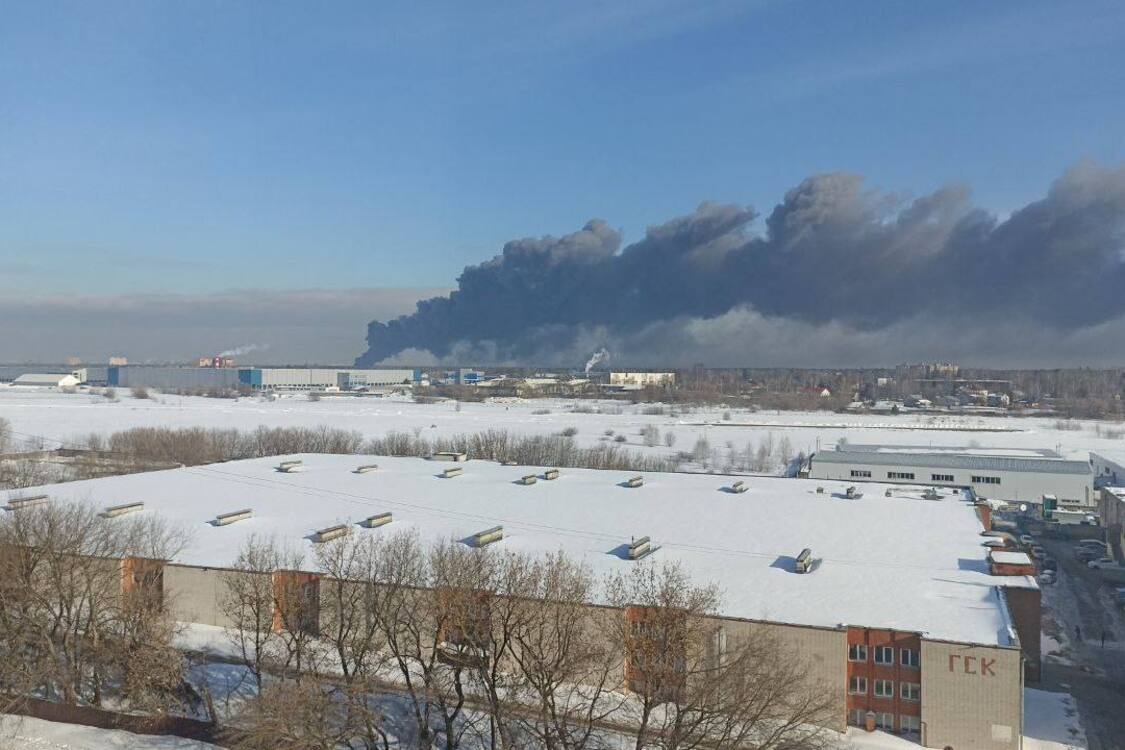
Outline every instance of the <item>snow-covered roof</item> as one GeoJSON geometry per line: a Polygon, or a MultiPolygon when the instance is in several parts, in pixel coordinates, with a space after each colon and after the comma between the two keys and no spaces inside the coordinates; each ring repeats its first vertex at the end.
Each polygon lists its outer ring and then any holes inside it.
{"type": "Polygon", "coordinates": [[[352,471],[373,457],[307,454],[86,480],[13,493],[46,492],[54,500],[93,502],[100,506],[142,501],[145,509],[182,522],[195,533],[176,563],[212,567],[231,565],[242,542],[251,534],[270,534],[311,551],[313,531],[391,511],[395,521],[378,529],[355,528],[355,533],[386,534],[411,527],[429,539],[463,539],[495,525],[504,525],[504,539],[489,548],[543,554],[561,549],[585,562],[599,575],[651,562],[678,561],[700,583],[713,582],[724,591],[724,616],[826,627],[854,625],[920,632],[929,638],[1010,646],[1010,623],[995,586],[1036,584],[990,574],[976,510],[955,490],[936,501],[921,499],[921,492],[894,485],[741,476],[750,491],[729,493],[730,476],[647,472],[642,487],[621,486],[637,472],[562,469],[560,479],[525,485],[516,482],[532,468],[470,460],[457,478],[438,478],[445,465],[414,458],[377,458],[378,471],[360,474],[352,471]],[[643,563],[628,561],[627,544],[646,535],[660,548],[643,563]],[[794,573],[794,558],[807,546],[819,562],[811,574],[794,573]],[[252,507],[254,517],[225,526],[210,525],[218,514],[252,507]],[[302,459],[302,473],[281,473],[275,469],[282,459],[302,459]],[[852,483],[865,494],[860,499],[846,499],[845,488],[852,483]]]}
{"type": "Polygon", "coordinates": [[[42,385],[57,386],[64,382],[78,382],[76,378],[70,374],[47,374],[29,373],[18,376],[13,382],[14,385],[42,385]]]}
{"type": "Polygon", "coordinates": [[[998,564],[1031,566],[1032,562],[1030,558],[1026,553],[1011,551],[993,551],[991,554],[992,561],[998,564]]]}
{"type": "Polygon", "coordinates": [[[945,448],[923,449],[909,447],[902,449],[896,446],[860,446],[847,444],[839,447],[835,450],[821,450],[812,457],[813,463],[858,464],[889,466],[923,466],[927,467],[987,471],[1031,472],[1055,474],[1089,475],[1091,471],[1088,461],[1070,460],[1044,455],[1018,455],[1021,451],[986,453],[979,449],[953,449],[945,448]]]}

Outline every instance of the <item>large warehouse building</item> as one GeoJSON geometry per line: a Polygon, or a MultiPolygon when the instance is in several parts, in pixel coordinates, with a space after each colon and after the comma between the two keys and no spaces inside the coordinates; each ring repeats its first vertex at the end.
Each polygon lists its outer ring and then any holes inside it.
{"type": "Polygon", "coordinates": [[[303,391],[331,389],[350,390],[374,387],[384,387],[415,383],[418,376],[417,371],[409,369],[301,368],[243,368],[128,365],[108,368],[107,385],[121,387],[143,387],[169,391],[226,390],[243,387],[259,391],[303,391]]]}
{"type": "Polygon", "coordinates": [[[818,451],[810,457],[809,478],[854,481],[874,481],[921,485],[971,488],[979,496],[997,500],[1039,502],[1044,495],[1054,495],[1061,505],[1090,511],[1096,507],[1091,466],[1087,461],[1065,459],[1052,450],[1038,449],[865,445],[843,444],[834,450],[818,451]]]}
{"type": "MultiPolygon", "coordinates": [[[[377,471],[356,471],[371,458],[336,455],[303,455],[284,458],[302,462],[299,473],[278,472],[279,459],[263,459],[83,481],[24,491],[50,494],[51,502],[144,503],[143,513],[155,513],[193,530],[192,542],[172,561],[160,562],[164,592],[181,622],[230,626],[220,604],[224,572],[250,535],[271,535],[311,554],[315,530],[343,523],[355,534],[394,534],[409,529],[430,540],[465,539],[493,527],[503,527],[497,549],[544,555],[562,550],[589,566],[597,578],[638,565],[678,562],[698,583],[716,583],[725,595],[718,626],[735,637],[750,628],[767,628],[808,665],[818,683],[832,690],[837,708],[834,729],[863,724],[873,716],[878,726],[934,748],[1017,750],[1021,747],[1023,669],[1038,667],[1039,591],[1024,560],[991,557],[985,543],[991,518],[968,491],[948,489],[927,500],[920,488],[864,483],[816,481],[747,477],[740,492],[716,476],[649,473],[638,483],[617,472],[565,469],[553,481],[517,482],[529,469],[472,460],[457,465],[456,478],[443,478],[432,462],[414,458],[379,458],[377,471]],[[641,536],[649,536],[657,550],[639,562],[620,552],[641,536]],[[356,522],[387,512],[393,521],[378,528],[364,528],[356,522]],[[246,510],[234,524],[211,523],[222,514],[246,510]],[[810,572],[797,573],[797,558],[811,560],[810,572]]],[[[319,571],[309,569],[302,585],[317,585],[319,571]]]]}

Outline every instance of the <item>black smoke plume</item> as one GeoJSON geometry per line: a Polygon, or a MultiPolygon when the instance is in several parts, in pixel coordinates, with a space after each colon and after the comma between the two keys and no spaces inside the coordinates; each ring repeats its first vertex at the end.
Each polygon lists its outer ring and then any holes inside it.
{"type": "Polygon", "coordinates": [[[758,214],[750,208],[706,202],[692,213],[648,229],[643,239],[622,249],[620,233],[598,219],[570,235],[512,240],[491,260],[465,269],[451,295],[420,301],[415,313],[368,326],[368,349],[357,364],[407,360],[488,363],[578,364],[603,345],[622,363],[681,364],[701,359],[717,365],[809,364],[818,357],[837,358],[824,364],[848,364],[849,354],[892,361],[928,354],[1011,361],[1026,359],[1028,343],[1017,345],[1010,337],[1029,336],[1040,349],[1040,363],[1051,363],[1050,346],[1075,357],[1074,341],[1089,340],[1093,359],[1101,361],[1105,354],[1092,330],[1125,342],[1125,170],[1080,163],[1053,183],[1045,196],[1000,220],[970,203],[967,190],[951,186],[908,202],[868,188],[858,175],[834,173],[810,177],[788,192],[766,218],[762,231],[751,231],[758,214]]]}

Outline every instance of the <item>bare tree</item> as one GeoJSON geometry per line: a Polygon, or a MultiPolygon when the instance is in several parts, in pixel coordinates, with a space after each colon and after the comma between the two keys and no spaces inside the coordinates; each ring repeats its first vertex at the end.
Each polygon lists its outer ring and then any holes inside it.
{"type": "Polygon", "coordinates": [[[763,625],[749,625],[733,633],[717,618],[721,598],[714,587],[694,585],[677,565],[659,567],[643,566],[609,580],[611,599],[625,612],[619,621],[618,641],[626,658],[625,675],[632,698],[624,711],[631,715],[635,750],[651,747],[673,750],[719,747],[736,749],[779,750],[818,748],[827,740],[822,728],[830,719],[834,699],[812,681],[804,663],[763,625]]]}
{"type": "Polygon", "coordinates": [[[244,664],[254,677],[259,693],[263,686],[263,679],[272,656],[276,654],[281,636],[275,627],[275,599],[273,575],[283,567],[283,555],[275,538],[251,535],[244,543],[230,569],[223,574],[220,598],[220,609],[230,623],[228,633],[244,664]]]}
{"type": "Polygon", "coordinates": [[[0,686],[13,699],[33,691],[70,703],[87,701],[99,706],[109,690],[133,708],[164,710],[176,702],[182,679],[182,660],[171,645],[175,630],[163,594],[163,561],[175,555],[187,540],[184,532],[151,515],[120,519],[107,518],[89,505],[77,504],[37,506],[13,511],[0,518],[0,647],[0,686]]]}

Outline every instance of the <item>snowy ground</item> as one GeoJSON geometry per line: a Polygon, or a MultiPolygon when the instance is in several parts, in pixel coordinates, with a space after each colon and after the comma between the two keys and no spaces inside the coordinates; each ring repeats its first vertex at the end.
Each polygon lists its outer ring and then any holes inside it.
{"type": "Polygon", "coordinates": [[[7,750],[222,750],[218,746],[198,741],[169,736],[141,735],[118,730],[108,730],[78,725],[53,722],[27,717],[0,715],[0,747],[7,750]]]}
{"type": "Polygon", "coordinates": [[[1024,712],[1024,750],[1084,750],[1087,746],[1085,735],[1074,699],[1069,694],[1049,692],[1041,690],[1026,688],[1024,692],[1025,701],[1024,712]]]}
{"type": "Polygon", "coordinates": [[[853,443],[941,446],[973,444],[1014,448],[1058,448],[1069,457],[1085,459],[1089,450],[1125,451],[1125,439],[1106,437],[1102,422],[1084,421],[1079,430],[1058,430],[1054,419],[1034,418],[912,415],[845,415],[828,412],[757,412],[719,407],[692,409],[663,407],[660,414],[650,405],[558,399],[514,399],[480,403],[417,404],[402,398],[325,397],[315,402],[296,394],[269,400],[254,396],[233,400],[155,394],[151,400],[136,400],[120,389],[116,403],[89,393],[67,394],[53,391],[0,386],[0,418],[8,419],[17,438],[42,437],[49,444],[65,444],[90,433],[104,434],[137,426],[255,428],[260,425],[313,427],[326,424],[375,436],[398,430],[430,438],[497,428],[525,434],[545,434],[574,426],[578,443],[588,447],[626,435],[625,447],[653,455],[667,455],[690,450],[701,435],[723,456],[715,463],[724,464],[731,448],[739,455],[772,439],[775,445],[787,437],[794,451],[810,453],[844,438],[853,443]],[[659,446],[645,446],[639,432],[649,424],[660,430],[659,446]],[[601,413],[576,413],[575,408],[597,408],[601,413]],[[663,441],[668,433],[675,435],[672,448],[663,441]]]}

